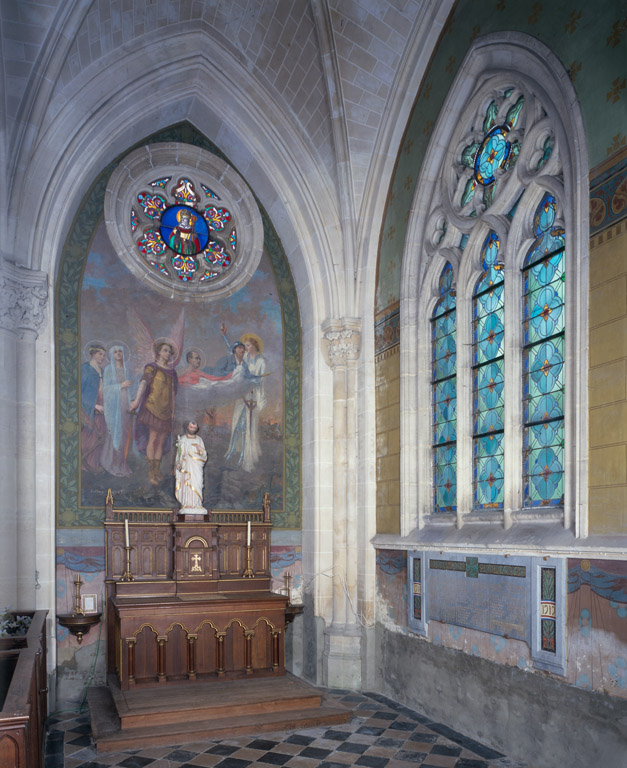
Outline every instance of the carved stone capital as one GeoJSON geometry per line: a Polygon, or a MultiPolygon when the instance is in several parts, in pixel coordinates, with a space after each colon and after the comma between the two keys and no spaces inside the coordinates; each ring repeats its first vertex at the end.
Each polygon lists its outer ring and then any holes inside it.
{"type": "Polygon", "coordinates": [[[326,321],[322,326],[324,351],[327,362],[331,368],[355,362],[359,357],[361,345],[361,325],[359,320],[352,320],[342,319],[326,321]]]}
{"type": "Polygon", "coordinates": [[[0,327],[13,331],[33,331],[36,335],[45,319],[48,296],[47,274],[19,267],[3,259],[0,259],[0,327]]]}

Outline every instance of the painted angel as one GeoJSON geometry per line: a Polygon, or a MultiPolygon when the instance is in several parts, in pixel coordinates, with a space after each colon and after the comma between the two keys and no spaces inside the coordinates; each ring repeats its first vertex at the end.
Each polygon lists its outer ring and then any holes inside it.
{"type": "Polygon", "coordinates": [[[136,414],[135,433],[136,448],[147,457],[149,482],[153,485],[159,485],[163,477],[160,468],[162,456],[170,450],[172,432],[174,427],[175,402],[178,385],[177,375],[175,368],[179,361],[183,347],[185,319],[183,309],[169,336],[154,340],[149,329],[132,307],[128,312],[129,327],[135,343],[136,359],[143,368],[137,395],[130,404],[130,412],[136,414]]]}

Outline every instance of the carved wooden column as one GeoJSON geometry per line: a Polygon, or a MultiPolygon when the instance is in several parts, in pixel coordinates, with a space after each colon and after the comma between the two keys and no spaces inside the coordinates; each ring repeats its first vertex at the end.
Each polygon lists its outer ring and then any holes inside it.
{"type": "Polygon", "coordinates": [[[166,636],[157,636],[157,642],[158,646],[157,651],[158,652],[157,659],[157,679],[159,683],[164,683],[167,681],[166,670],[165,645],[167,638],[166,636]]]}
{"type": "Polygon", "coordinates": [[[127,650],[127,655],[128,681],[129,685],[135,685],[135,654],[136,638],[126,638],[127,650]]]}
{"type": "Polygon", "coordinates": [[[245,662],[246,674],[252,674],[253,670],[252,665],[252,640],[255,634],[255,630],[244,630],[245,643],[245,662]]]}
{"type": "Polygon", "coordinates": [[[224,665],[225,661],[224,657],[225,653],[224,646],[224,640],[227,632],[217,632],[216,635],[217,640],[216,649],[216,667],[217,675],[220,677],[224,676],[225,672],[224,665]]]}
{"type": "Polygon", "coordinates": [[[357,473],[358,446],[357,423],[357,364],[360,352],[361,336],[360,320],[344,319],[327,321],[322,328],[327,361],[333,372],[333,618],[331,626],[325,630],[324,683],[336,687],[359,687],[361,672],[361,632],[354,611],[358,610],[357,577],[358,573],[359,537],[357,514],[357,473]]]}
{"type": "Polygon", "coordinates": [[[36,609],[35,590],[37,582],[36,571],[36,509],[35,390],[37,378],[35,355],[35,343],[39,329],[44,321],[48,294],[47,277],[44,273],[21,268],[0,257],[0,350],[3,354],[0,369],[0,456],[3,492],[0,504],[0,521],[3,531],[3,543],[0,547],[0,582],[3,586],[3,604],[9,603],[23,610],[36,609]]]}
{"type": "Polygon", "coordinates": [[[193,680],[196,679],[196,645],[197,635],[193,634],[189,634],[187,638],[188,666],[188,678],[193,680]]]}
{"type": "Polygon", "coordinates": [[[278,669],[280,660],[279,661],[280,638],[281,630],[272,630],[272,667],[275,671],[278,669]]]}

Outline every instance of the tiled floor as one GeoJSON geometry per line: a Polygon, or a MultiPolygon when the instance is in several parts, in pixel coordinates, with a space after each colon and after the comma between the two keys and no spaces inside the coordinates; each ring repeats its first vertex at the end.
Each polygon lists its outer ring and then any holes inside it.
{"type": "Polygon", "coordinates": [[[287,768],[347,768],[351,766],[371,768],[410,768],[417,765],[427,768],[526,768],[523,764],[511,760],[496,751],[377,694],[359,694],[346,691],[334,691],[328,693],[329,703],[338,701],[354,709],[354,716],[349,724],[333,727],[319,727],[297,732],[284,732],[184,744],[176,746],[150,748],[112,753],[97,753],[92,739],[88,713],[49,717],[46,741],[45,768],[94,768],[118,766],[126,768],[189,768],[196,766],[211,768],[238,768],[280,766],[287,768]]]}

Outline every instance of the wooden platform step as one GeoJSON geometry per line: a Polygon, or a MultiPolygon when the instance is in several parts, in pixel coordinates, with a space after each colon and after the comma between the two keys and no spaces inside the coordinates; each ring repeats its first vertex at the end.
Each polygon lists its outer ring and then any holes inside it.
{"type": "Polygon", "coordinates": [[[136,688],[131,691],[121,691],[114,677],[109,678],[109,689],[114,701],[122,730],[140,726],[171,724],[193,720],[209,720],[282,711],[298,711],[321,707],[322,694],[314,688],[291,676],[282,676],[271,681],[260,679],[237,680],[220,683],[215,682],[187,684],[180,686],[168,686],[161,689],[149,688],[136,688]]]}
{"type": "Polygon", "coordinates": [[[121,692],[117,686],[92,688],[88,695],[93,739],[99,752],[109,752],[132,748],[136,749],[157,745],[176,745],[188,742],[217,739],[232,736],[277,731],[302,729],[348,722],[353,714],[350,709],[327,705],[320,691],[290,675],[280,679],[235,681],[176,686],[121,692]]]}

